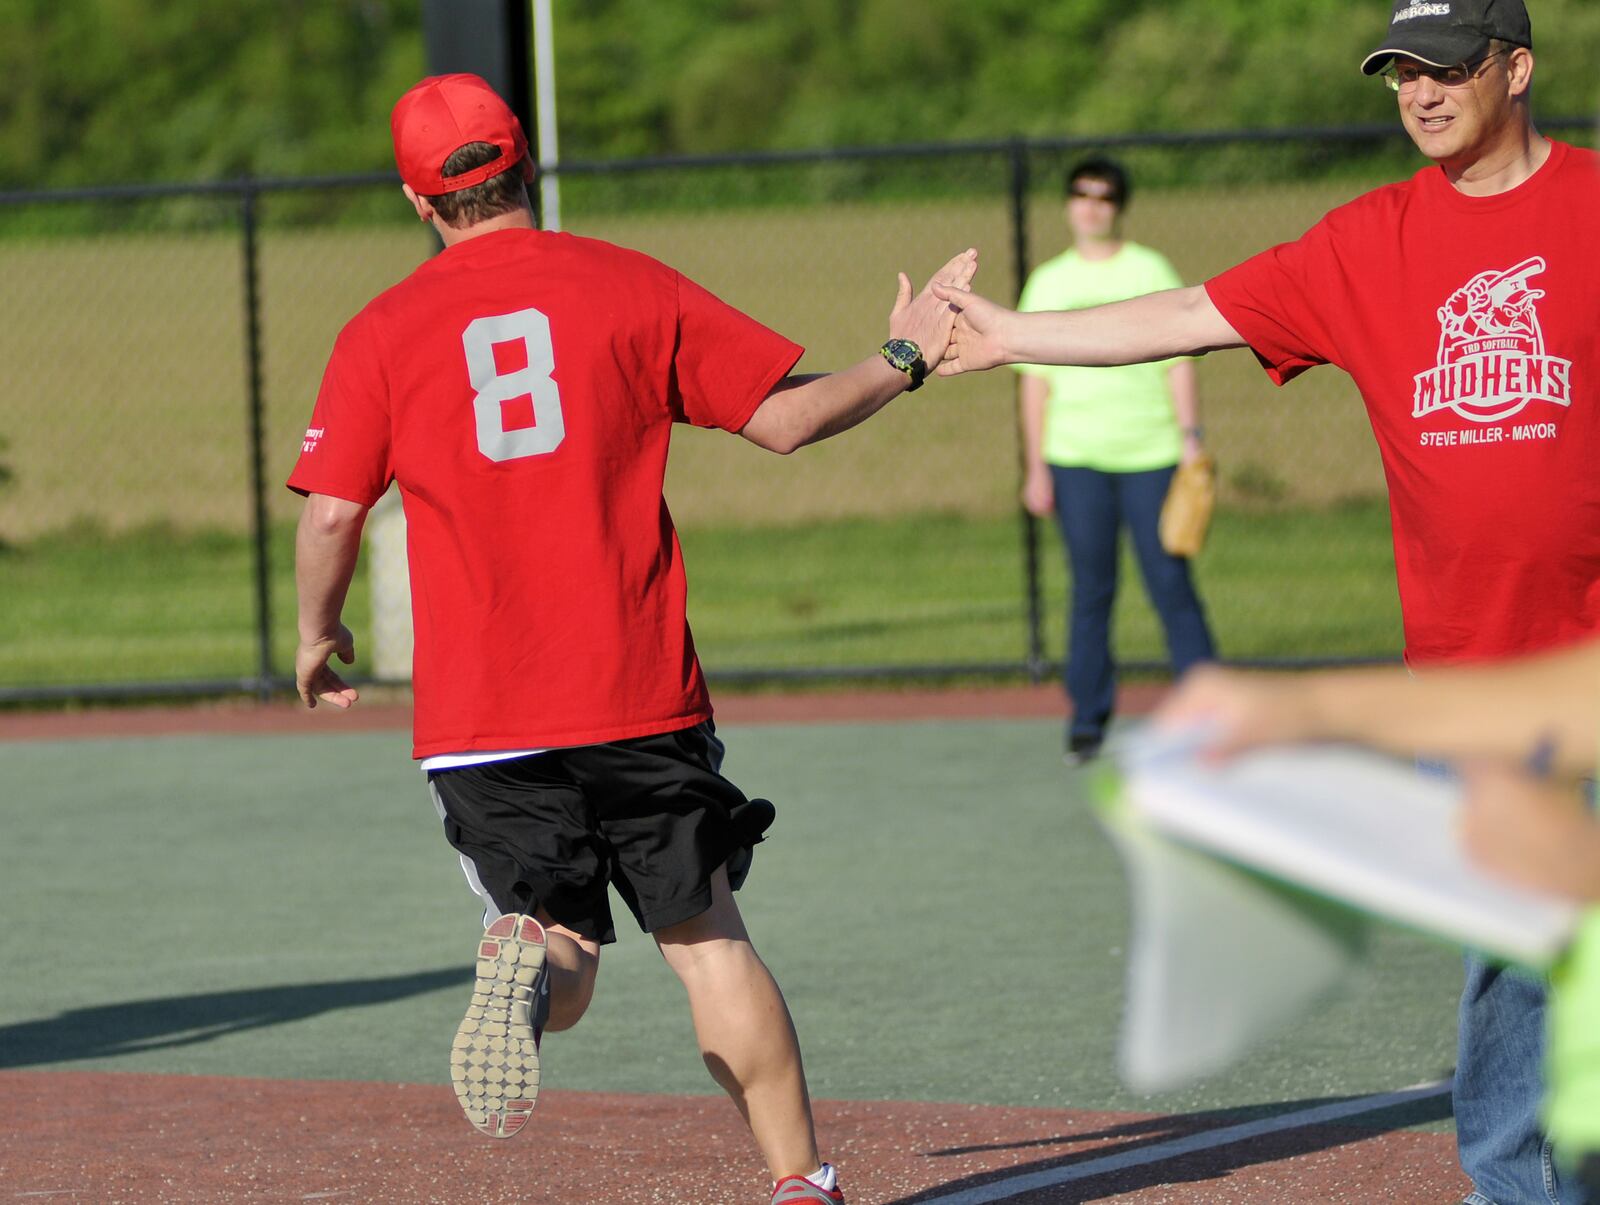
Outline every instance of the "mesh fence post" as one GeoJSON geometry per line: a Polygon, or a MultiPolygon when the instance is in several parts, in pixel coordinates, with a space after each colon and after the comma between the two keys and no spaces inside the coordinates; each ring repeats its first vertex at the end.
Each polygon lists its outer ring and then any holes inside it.
{"type": "Polygon", "coordinates": [[[271,698],[273,678],[270,596],[269,524],[265,491],[264,423],[261,357],[258,222],[258,189],[248,177],[241,184],[242,265],[244,301],[249,478],[251,492],[258,661],[256,691],[262,702],[271,698]]]}
{"type": "MultiPolygon", "coordinates": [[[[1024,566],[1027,624],[1026,666],[1030,681],[1036,684],[1043,680],[1046,668],[1042,639],[1042,589],[1038,545],[1038,521],[1025,507],[1019,505],[1024,566]]],[[[1029,272],[1027,236],[1027,201],[1030,179],[1029,151],[1026,142],[1016,138],[1009,147],[1012,236],[1015,280],[1019,298],[1029,272]]],[[[1019,467],[1025,473],[1025,450],[1019,439],[1019,467]]],[[[1014,389],[1020,390],[1020,377],[1014,389]]]]}

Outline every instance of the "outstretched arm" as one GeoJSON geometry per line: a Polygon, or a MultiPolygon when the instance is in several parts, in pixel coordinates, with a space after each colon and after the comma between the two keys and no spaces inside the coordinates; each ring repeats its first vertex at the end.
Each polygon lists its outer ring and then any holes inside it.
{"type": "Polygon", "coordinates": [[[295,660],[296,688],[307,708],[315,708],[319,699],[347,710],[359,696],[328,664],[335,654],[348,665],[355,659],[352,633],[341,621],[342,610],[359,554],[361,534],[369,508],[347,500],[313,493],[308,496],[297,530],[296,551],[299,644],[295,660]]]}
{"type": "MultiPolygon", "coordinates": [[[[784,454],[839,433],[865,421],[911,385],[907,375],[876,354],[847,369],[826,375],[791,376],[778,383],[739,433],[756,445],[784,454]]],[[[890,315],[889,337],[908,340],[916,344],[931,375],[943,359],[955,318],[954,310],[931,292],[936,281],[958,289],[967,287],[977,269],[977,251],[970,249],[952,258],[914,299],[909,278],[900,273],[896,300],[890,315]]]]}
{"type": "Polygon", "coordinates": [[[1595,733],[1600,724],[1600,639],[1556,652],[1489,665],[1424,669],[1414,678],[1397,669],[1365,669],[1298,674],[1252,673],[1206,667],[1190,673],[1157,712],[1157,722],[1209,728],[1212,752],[1221,755],[1267,744],[1325,740],[1358,742],[1409,756],[1418,752],[1445,757],[1480,757],[1520,763],[1542,745],[1549,744],[1553,766],[1573,775],[1593,772],[1596,756],[1595,733]]]}
{"type": "Polygon", "coordinates": [[[1148,362],[1246,345],[1215,306],[1203,286],[1167,290],[1084,310],[1017,313],[973,293],[935,281],[932,285],[935,295],[948,301],[959,312],[940,373],[947,376],[1014,363],[1109,366],[1148,362]]]}

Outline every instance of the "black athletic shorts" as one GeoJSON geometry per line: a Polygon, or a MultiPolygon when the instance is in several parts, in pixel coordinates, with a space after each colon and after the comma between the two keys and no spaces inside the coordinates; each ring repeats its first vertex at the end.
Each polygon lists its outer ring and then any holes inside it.
{"type": "Polygon", "coordinates": [[[553,921],[602,944],[616,940],[606,886],[613,885],[645,931],[655,931],[698,915],[711,905],[710,877],[725,864],[735,890],[748,873],[751,849],[772,817],[765,800],[751,801],[719,772],[722,750],[709,720],[691,728],[603,744],[557,749],[527,756],[428,773],[448,842],[460,852],[469,881],[494,913],[546,911],[553,921]]]}

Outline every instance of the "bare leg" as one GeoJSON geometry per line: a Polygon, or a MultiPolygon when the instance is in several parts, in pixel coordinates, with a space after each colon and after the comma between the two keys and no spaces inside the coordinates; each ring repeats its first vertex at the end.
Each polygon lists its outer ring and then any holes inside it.
{"type": "Polygon", "coordinates": [[[545,928],[547,941],[546,958],[550,979],[550,1008],[544,1032],[557,1032],[572,1028],[581,1018],[592,1000],[600,954],[600,944],[551,921],[541,908],[536,917],[545,928]]]}
{"type": "Polygon", "coordinates": [[[808,1175],[821,1166],[796,1032],[778,985],[753,948],[723,870],[712,877],[713,904],[705,913],[654,934],[662,954],[687,989],[697,1037],[707,1068],[743,1114],[775,1180],[791,1175],[808,1175]]]}

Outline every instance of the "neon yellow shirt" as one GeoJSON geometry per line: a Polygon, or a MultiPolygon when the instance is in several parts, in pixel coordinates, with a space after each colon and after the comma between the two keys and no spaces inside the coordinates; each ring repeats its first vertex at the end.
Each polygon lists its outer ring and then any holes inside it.
{"type": "MultiPolygon", "coordinates": [[[[1175,464],[1181,457],[1181,435],[1173,412],[1168,373],[1173,360],[1155,363],[1106,368],[1018,365],[1019,372],[1043,377],[1050,387],[1041,448],[1046,463],[1111,472],[1145,471],[1175,464]]],[[[1034,269],[1025,285],[1018,308],[1027,312],[1081,309],[1178,287],[1183,283],[1165,257],[1141,245],[1126,241],[1116,254],[1105,260],[1087,260],[1071,249],[1034,269]]]]}
{"type": "Polygon", "coordinates": [[[1584,1156],[1600,1155],[1600,906],[1587,911],[1574,945],[1564,962],[1553,971],[1547,1013],[1546,1128],[1559,1155],[1573,1164],[1584,1156]]]}

